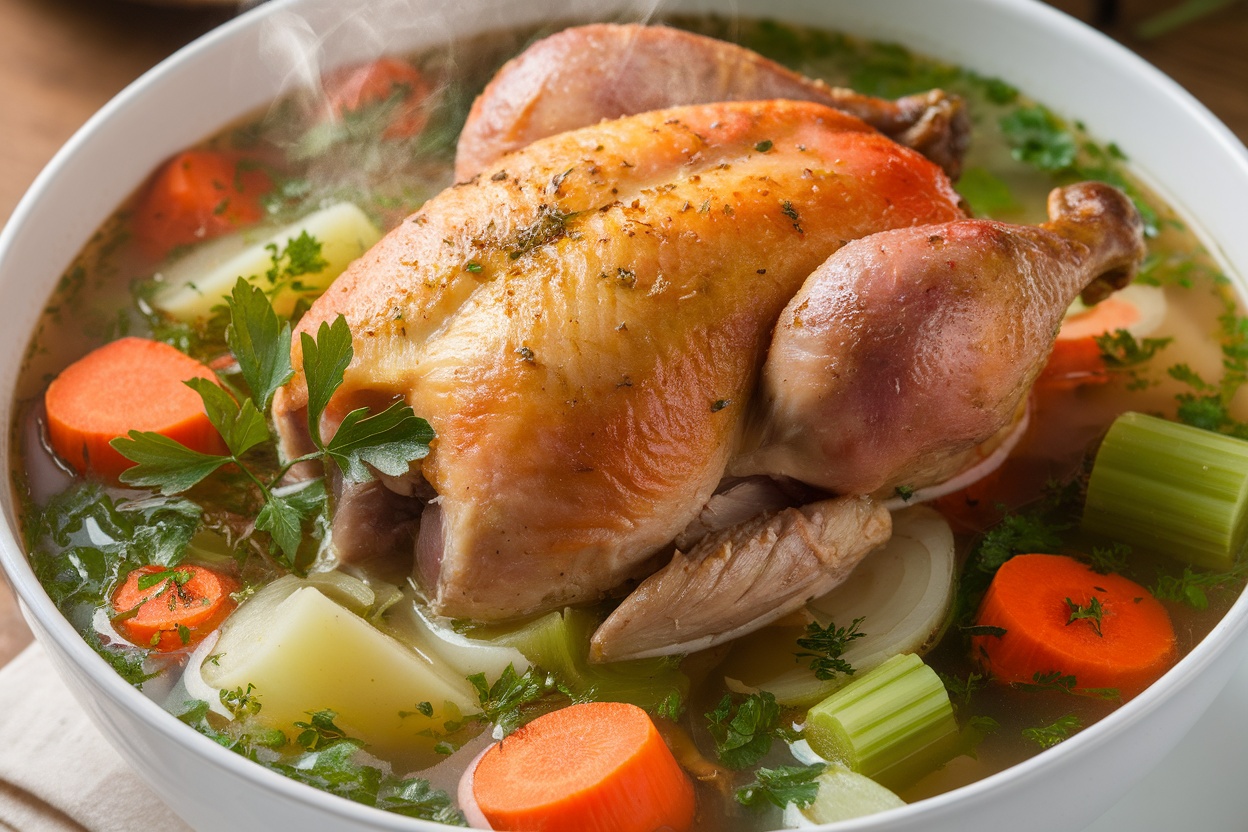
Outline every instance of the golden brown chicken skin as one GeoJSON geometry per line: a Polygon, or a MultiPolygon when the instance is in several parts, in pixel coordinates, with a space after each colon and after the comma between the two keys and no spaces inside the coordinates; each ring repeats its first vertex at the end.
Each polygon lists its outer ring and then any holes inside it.
{"type": "MultiPolygon", "coordinates": [[[[343,313],[353,332],[355,356],[326,419],[331,423],[352,407],[404,397],[439,435],[419,472],[438,494],[423,518],[421,565],[438,612],[455,616],[497,620],[594,598],[655,568],[651,560],[697,514],[720,480],[735,446],[776,319],[812,271],[845,243],[881,231],[960,219],[959,199],[939,167],[850,116],[817,104],[779,101],[713,104],[648,113],[542,139],[432,200],[347,271],[299,323],[302,332],[343,313]]],[[[299,374],[273,405],[287,450],[297,452],[306,440],[301,414],[306,397],[299,374]]]]}

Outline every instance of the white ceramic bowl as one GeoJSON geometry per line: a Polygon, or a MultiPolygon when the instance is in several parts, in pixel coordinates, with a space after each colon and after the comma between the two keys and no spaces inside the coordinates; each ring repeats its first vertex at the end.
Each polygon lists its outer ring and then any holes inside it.
{"type": "MultiPolygon", "coordinates": [[[[38,178],[0,237],[0,389],[13,390],[29,334],[59,275],[101,222],[159,161],[270,100],[313,68],[265,59],[291,43],[321,44],[315,52],[326,67],[383,51],[409,50],[468,33],[553,17],[641,19],[659,0],[379,0],[349,11],[341,0],[277,0],[259,7],[184,49],[123,92],[81,129],[38,178]]],[[[1031,0],[874,0],[676,0],[661,7],[779,18],[902,42],[917,50],[1005,79],[1126,150],[1139,170],[1207,234],[1211,249],[1241,278],[1248,273],[1248,153],[1226,128],[1174,83],[1124,49],[1069,18],[1031,0]]],[[[17,541],[12,494],[4,490],[0,559],[22,601],[24,613],[66,681],[109,739],[181,816],[199,830],[411,830],[440,828],[373,810],[311,789],[244,760],[190,730],[115,675],[56,611],[30,569],[17,541]]],[[[1026,762],[969,786],[892,812],[839,825],[836,830],[1074,830],[1098,816],[1162,759],[1214,698],[1242,659],[1248,627],[1248,597],[1243,597],[1195,650],[1146,692],[1088,730],[1026,762]]],[[[0,400],[0,424],[11,423],[13,403],[0,400]]],[[[7,468],[13,449],[5,444],[0,461],[7,468]]]]}

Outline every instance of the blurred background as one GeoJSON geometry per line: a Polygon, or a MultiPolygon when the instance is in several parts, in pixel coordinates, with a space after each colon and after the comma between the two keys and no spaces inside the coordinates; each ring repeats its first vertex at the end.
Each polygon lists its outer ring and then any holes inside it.
{"type": "MultiPolygon", "coordinates": [[[[105,102],[142,73],[185,44],[256,3],[231,0],[152,0],[147,4],[102,0],[0,0],[0,124],[0,225],[7,221],[21,196],[59,147],[105,102]]],[[[1243,141],[1248,142],[1248,0],[1050,0],[1054,6],[1105,31],[1177,80],[1222,119],[1243,141]]],[[[31,639],[6,584],[0,583],[0,667],[17,654],[31,639]]]]}

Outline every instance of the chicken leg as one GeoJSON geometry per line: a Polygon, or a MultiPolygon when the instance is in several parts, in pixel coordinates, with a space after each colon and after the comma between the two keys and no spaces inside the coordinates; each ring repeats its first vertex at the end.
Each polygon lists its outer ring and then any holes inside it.
{"type": "Polygon", "coordinates": [[[975,219],[885,232],[858,240],[840,250],[813,274],[781,314],[763,373],[763,442],[731,464],[731,473],[787,476],[838,493],[875,493],[886,497],[898,486],[917,488],[945,480],[965,464],[965,454],[1009,423],[1046,360],[1066,309],[1079,294],[1093,302],[1129,281],[1144,253],[1140,219],[1131,201],[1118,190],[1099,183],[1083,183],[1052,191],[1048,206],[1050,221],[1034,228],[975,219]]]}

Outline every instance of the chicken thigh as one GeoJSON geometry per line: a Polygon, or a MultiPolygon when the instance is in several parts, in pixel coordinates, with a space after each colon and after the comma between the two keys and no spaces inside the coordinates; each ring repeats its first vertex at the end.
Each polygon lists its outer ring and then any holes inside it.
{"type": "MultiPolygon", "coordinates": [[[[839,111],[811,103],[778,101],[712,104],[642,114],[542,139],[427,203],[342,275],[298,324],[305,333],[342,313],[351,327],[356,355],[326,416],[330,423],[354,407],[405,398],[438,432],[432,451],[412,475],[426,479],[436,493],[422,519],[417,557],[437,612],[493,621],[594,599],[656,568],[652,560],[698,513],[717,486],[735,449],[776,319],[812,271],[845,243],[880,231],[959,220],[959,199],[939,167],[839,111]]],[[[306,449],[305,392],[299,373],[275,400],[274,411],[288,454],[306,449]]]]}

